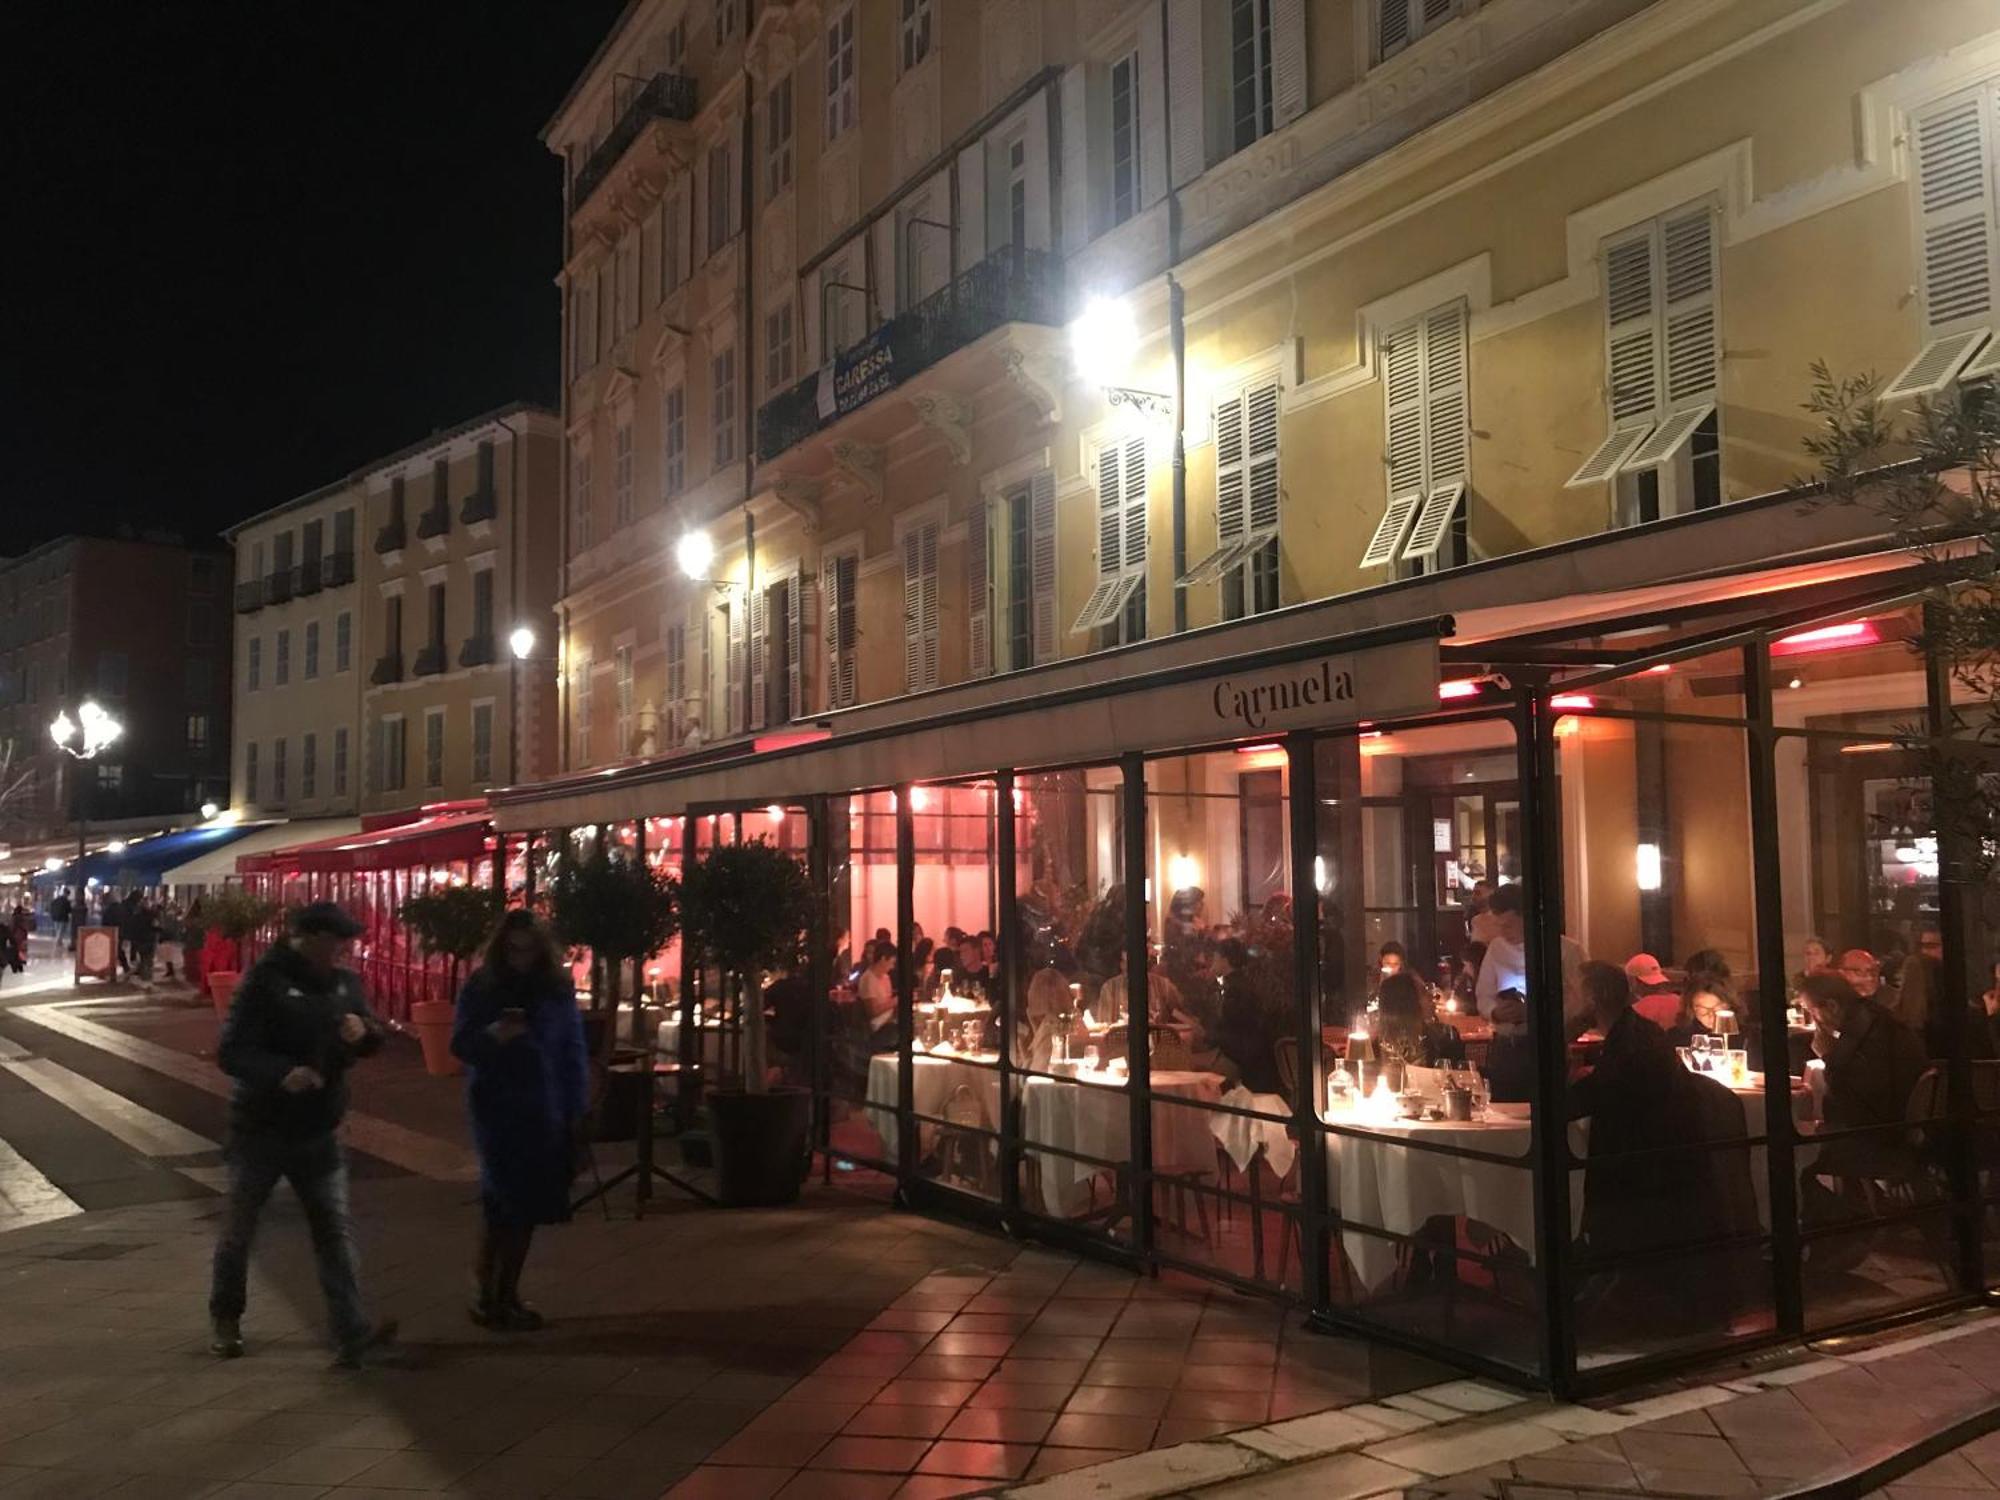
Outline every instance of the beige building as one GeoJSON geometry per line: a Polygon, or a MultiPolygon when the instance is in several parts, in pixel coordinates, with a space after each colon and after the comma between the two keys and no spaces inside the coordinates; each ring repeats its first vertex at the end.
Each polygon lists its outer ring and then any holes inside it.
{"type": "Polygon", "coordinates": [[[532,777],[552,766],[551,715],[561,430],[551,412],[519,404],[476,417],[368,466],[353,479],[367,518],[361,597],[361,811],[377,813],[481,796],[490,786],[532,777]],[[511,637],[525,628],[528,653],[517,659],[511,637]]]}

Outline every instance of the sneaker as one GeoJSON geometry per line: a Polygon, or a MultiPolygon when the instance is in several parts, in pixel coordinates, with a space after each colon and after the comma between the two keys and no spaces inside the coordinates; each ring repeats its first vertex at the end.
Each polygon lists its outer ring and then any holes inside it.
{"type": "Polygon", "coordinates": [[[535,1308],[516,1299],[498,1309],[499,1325],[509,1331],[522,1332],[541,1331],[546,1325],[546,1320],[535,1308]]]}
{"type": "Polygon", "coordinates": [[[240,1329],[240,1320],[233,1318],[219,1318],[212,1320],[210,1351],[220,1358],[231,1359],[243,1356],[245,1348],[240,1329]]]}
{"type": "Polygon", "coordinates": [[[499,1330],[505,1327],[503,1310],[494,1304],[483,1301],[475,1301],[468,1308],[469,1319],[477,1326],[491,1330],[499,1330]]]}
{"type": "Polygon", "coordinates": [[[394,1344],[398,1325],[393,1321],[383,1321],[372,1326],[358,1340],[342,1345],[333,1362],[333,1369],[353,1371],[360,1370],[372,1361],[370,1357],[394,1344]]]}

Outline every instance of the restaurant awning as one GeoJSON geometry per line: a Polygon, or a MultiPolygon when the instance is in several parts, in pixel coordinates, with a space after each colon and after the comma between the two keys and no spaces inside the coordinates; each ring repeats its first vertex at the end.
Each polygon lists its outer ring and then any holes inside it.
{"type": "MultiPolygon", "coordinates": [[[[81,878],[116,888],[149,887],[178,883],[164,878],[169,872],[205,854],[220,851],[243,838],[257,825],[209,824],[131,840],[115,853],[107,849],[88,854],[82,864],[81,878]]],[[[72,860],[57,871],[46,871],[34,877],[36,885],[48,889],[74,886],[78,881],[77,861],[72,860]]]]}
{"type": "Polygon", "coordinates": [[[256,823],[236,826],[245,830],[244,836],[231,844],[209,848],[190,860],[165,870],[160,884],[171,886],[218,886],[237,876],[237,859],[292,843],[358,831],[360,820],[350,817],[256,823]]]}
{"type": "Polygon", "coordinates": [[[282,872],[352,872],[484,858],[492,821],[487,811],[452,808],[425,813],[408,821],[378,827],[349,829],[333,836],[240,856],[236,863],[239,873],[282,872]]]}

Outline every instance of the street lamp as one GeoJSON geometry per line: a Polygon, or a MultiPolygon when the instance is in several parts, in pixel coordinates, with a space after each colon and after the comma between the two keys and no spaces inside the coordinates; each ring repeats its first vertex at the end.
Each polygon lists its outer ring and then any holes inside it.
{"type": "Polygon", "coordinates": [[[213,801],[206,801],[201,806],[200,811],[204,820],[212,821],[216,818],[220,810],[219,805],[213,801]]]}
{"type": "Polygon", "coordinates": [[[509,638],[512,655],[518,660],[525,660],[532,654],[536,641],[535,631],[525,624],[515,627],[509,638]]]}
{"type": "MultiPolygon", "coordinates": [[[[61,709],[49,727],[51,737],[57,748],[79,762],[92,761],[122,735],[123,725],[93,700],[86,699],[80,704],[76,721],[61,709]]],[[[83,868],[87,830],[87,800],[81,784],[83,779],[80,770],[73,791],[73,813],[77,820],[77,849],[75,879],[75,910],[71,920],[72,948],[76,929],[81,922],[85,891],[83,868]]]]}
{"type": "Polygon", "coordinates": [[[521,684],[524,664],[531,659],[537,642],[536,633],[532,627],[524,623],[516,626],[510,633],[510,701],[509,724],[510,733],[508,782],[513,784],[519,781],[519,752],[521,736],[522,702],[521,684]]]}
{"type": "Polygon", "coordinates": [[[683,534],[676,545],[675,554],[677,563],[684,575],[691,580],[708,582],[715,557],[714,541],[703,531],[690,531],[683,534]]]}

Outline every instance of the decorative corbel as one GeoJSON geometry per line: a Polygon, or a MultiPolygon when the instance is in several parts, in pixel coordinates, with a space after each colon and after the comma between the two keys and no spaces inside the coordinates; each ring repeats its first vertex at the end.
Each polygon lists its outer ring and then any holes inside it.
{"type": "Polygon", "coordinates": [[[822,486],[818,480],[805,476],[779,475],[772,482],[771,493],[778,504],[799,518],[804,532],[809,536],[817,534],[820,528],[821,512],[819,501],[822,486]]]}
{"type": "Polygon", "coordinates": [[[910,396],[911,403],[919,419],[942,436],[951,450],[954,464],[965,467],[971,460],[971,426],[973,414],[970,404],[946,393],[923,393],[910,396]]]}
{"type": "Polygon", "coordinates": [[[1004,367],[1009,378],[1027,398],[1043,422],[1052,424],[1061,422],[1060,375],[1054,361],[1046,357],[1010,347],[1003,351],[1004,367]]]}
{"type": "Polygon", "coordinates": [[[840,439],[831,446],[831,456],[835,465],[844,476],[864,489],[871,505],[880,505],[885,498],[885,478],[883,453],[880,447],[847,439],[840,439]]]}

